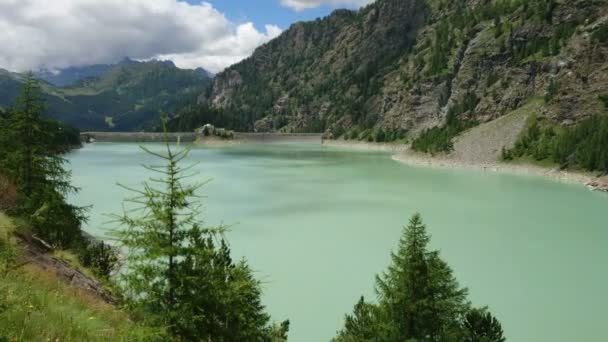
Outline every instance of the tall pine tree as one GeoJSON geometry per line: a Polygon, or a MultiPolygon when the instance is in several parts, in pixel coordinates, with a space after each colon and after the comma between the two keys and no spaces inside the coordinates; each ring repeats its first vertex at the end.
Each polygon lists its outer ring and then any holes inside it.
{"type": "Polygon", "coordinates": [[[83,209],[67,204],[67,194],[78,190],[70,184],[71,173],[64,168],[65,160],[53,145],[53,141],[60,126],[44,116],[46,109],[46,102],[42,96],[39,82],[30,73],[25,80],[24,85],[14,107],[8,110],[4,120],[8,126],[3,132],[9,145],[2,155],[4,172],[8,173],[16,182],[19,188],[20,197],[18,210],[21,215],[28,218],[35,233],[52,243],[61,247],[68,247],[80,240],[80,229],[81,223],[85,218],[83,209]]]}
{"type": "Polygon", "coordinates": [[[416,213],[405,228],[397,250],[392,256],[392,262],[385,273],[376,277],[376,290],[379,300],[378,304],[366,303],[362,298],[356,306],[352,315],[346,315],[345,326],[333,341],[340,342],[353,342],[444,341],[504,342],[500,323],[486,311],[471,309],[466,297],[467,290],[460,287],[448,265],[439,257],[439,253],[428,249],[430,238],[420,216],[416,213]]]}
{"type": "Polygon", "coordinates": [[[269,326],[269,319],[261,302],[261,287],[244,261],[236,264],[232,261],[227,243],[223,237],[224,227],[205,228],[199,219],[201,206],[197,192],[205,183],[189,184],[184,181],[194,174],[189,171],[197,164],[181,167],[182,162],[188,157],[190,148],[171,147],[165,132],[165,148],[163,152],[157,152],[141,146],[144,151],[162,161],[162,165],[152,165],[144,167],[159,176],[143,184],[143,189],[125,188],[136,194],[126,202],[132,208],[125,209],[122,215],[113,216],[124,228],[115,232],[119,241],[128,251],[128,270],[123,273],[123,283],[126,297],[134,310],[154,323],[166,326],[173,335],[181,339],[196,341],[280,341],[275,336],[286,336],[288,324],[277,328],[269,326]]]}
{"type": "Polygon", "coordinates": [[[437,251],[429,251],[428,246],[430,239],[419,214],[415,214],[411,219],[401,239],[397,252],[392,254],[392,263],[389,267],[387,272],[377,277],[377,289],[381,306],[387,310],[387,315],[394,324],[392,333],[395,340],[426,339],[436,340],[450,337],[458,333],[459,323],[470,305],[466,300],[467,290],[460,288],[449,267],[444,261],[440,259],[437,251]]]}

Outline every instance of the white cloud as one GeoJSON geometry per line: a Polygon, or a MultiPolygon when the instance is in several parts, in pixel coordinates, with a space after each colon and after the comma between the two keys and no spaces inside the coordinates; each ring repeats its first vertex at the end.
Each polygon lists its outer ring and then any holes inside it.
{"type": "Polygon", "coordinates": [[[344,6],[351,7],[360,7],[369,4],[375,1],[373,0],[281,0],[281,4],[285,6],[293,9],[299,11],[315,8],[325,5],[336,7],[344,6]]]}
{"type": "Polygon", "coordinates": [[[161,59],[168,59],[173,61],[179,66],[205,66],[206,69],[215,72],[221,70],[227,66],[238,62],[250,56],[254,49],[264,43],[273,38],[278,36],[282,31],[278,26],[272,25],[266,25],[264,33],[257,31],[251,22],[236,27],[234,34],[219,40],[211,42],[197,51],[189,53],[173,54],[163,54],[155,57],[161,59]]]}
{"type": "Polygon", "coordinates": [[[67,66],[114,62],[126,56],[136,59],[164,58],[173,60],[178,66],[186,68],[204,67],[215,73],[250,55],[256,47],[279,35],[281,31],[277,26],[267,25],[264,32],[260,32],[250,23],[236,24],[230,21],[210,4],[205,2],[195,5],[175,0],[0,0],[0,68],[21,71],[45,66],[49,68],[61,68],[67,66]]]}

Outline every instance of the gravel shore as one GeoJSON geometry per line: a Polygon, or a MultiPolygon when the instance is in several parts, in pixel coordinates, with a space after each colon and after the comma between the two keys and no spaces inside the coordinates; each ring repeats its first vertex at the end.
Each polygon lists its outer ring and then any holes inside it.
{"type": "Polygon", "coordinates": [[[408,151],[409,149],[408,145],[402,144],[380,143],[371,143],[358,141],[336,140],[323,140],[323,145],[325,146],[343,148],[347,149],[363,151],[374,151],[396,153],[400,153],[408,151]]]}
{"type": "Polygon", "coordinates": [[[541,166],[526,164],[513,164],[487,161],[479,162],[474,162],[469,158],[459,158],[459,155],[432,156],[411,151],[407,145],[389,144],[380,144],[363,142],[337,141],[324,141],[324,146],[346,148],[367,151],[378,151],[392,153],[392,159],[409,165],[416,166],[436,168],[480,170],[490,172],[505,173],[523,175],[535,175],[542,176],[555,181],[584,185],[593,190],[597,190],[608,191],[608,177],[599,178],[589,173],[566,171],[555,168],[546,168],[541,166]]]}

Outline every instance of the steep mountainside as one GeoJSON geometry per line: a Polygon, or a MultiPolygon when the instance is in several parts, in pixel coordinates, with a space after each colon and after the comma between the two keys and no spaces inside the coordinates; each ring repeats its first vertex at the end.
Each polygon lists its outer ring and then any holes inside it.
{"type": "MultiPolygon", "coordinates": [[[[211,79],[199,71],[178,69],[172,62],[164,61],[138,62],[129,60],[116,65],[99,77],[85,78],[68,87],[56,87],[48,83],[42,85],[49,104],[48,115],[84,130],[112,130],[125,131],[147,129],[153,129],[159,115],[159,111],[171,111],[196,98],[209,84],[211,79]]],[[[11,105],[20,88],[23,75],[0,71],[0,106],[7,106],[11,105]]]]}
{"type": "Polygon", "coordinates": [[[0,69],[0,107],[7,107],[16,96],[18,95],[21,84],[22,75],[10,72],[4,69],[0,69]]]}
{"type": "Polygon", "coordinates": [[[47,69],[42,69],[35,73],[36,77],[58,87],[64,87],[72,85],[85,78],[94,77],[99,77],[110,71],[115,66],[111,64],[97,64],[95,65],[91,65],[79,67],[69,67],[55,71],[51,71],[47,69]]]}
{"type": "Polygon", "coordinates": [[[357,12],[340,10],[326,18],[311,22],[295,24],[278,38],[257,49],[253,56],[217,75],[211,88],[199,98],[202,105],[183,114],[183,120],[192,121],[193,116],[222,120],[238,128],[262,131],[302,131],[331,132],[334,137],[346,134],[351,138],[369,139],[381,129],[384,138],[417,137],[424,129],[436,127],[437,135],[454,136],[469,127],[495,119],[543,96],[545,100],[537,114],[563,125],[571,125],[603,109],[599,96],[608,94],[608,0],[379,0],[357,12]]]}
{"type": "MultiPolygon", "coordinates": [[[[62,87],[66,87],[75,85],[78,82],[88,78],[98,77],[102,77],[117,67],[126,66],[130,64],[137,64],[138,62],[127,57],[115,64],[99,64],[80,66],[74,66],[56,70],[41,69],[35,73],[35,76],[40,79],[55,86],[62,87]]],[[[194,70],[208,78],[213,78],[214,74],[202,68],[198,68],[194,70]]]]}

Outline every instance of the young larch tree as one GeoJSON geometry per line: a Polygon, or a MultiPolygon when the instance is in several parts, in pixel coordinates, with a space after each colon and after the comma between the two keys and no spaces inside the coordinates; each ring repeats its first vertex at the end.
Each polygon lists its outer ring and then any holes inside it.
{"type": "Polygon", "coordinates": [[[123,227],[114,234],[128,253],[126,267],[122,275],[122,285],[125,296],[132,309],[153,324],[162,324],[178,339],[197,341],[279,341],[274,336],[286,336],[288,324],[277,328],[268,324],[270,319],[261,303],[261,284],[255,280],[249,267],[243,262],[235,264],[230,257],[230,251],[224,236],[225,227],[205,227],[200,219],[201,215],[200,196],[196,193],[206,182],[188,184],[187,179],[197,174],[191,171],[197,164],[182,166],[191,149],[170,145],[166,131],[166,124],[163,118],[165,129],[165,146],[163,152],[157,152],[142,146],[142,150],[160,160],[162,164],[144,166],[147,170],[158,176],[143,183],[143,189],[121,186],[135,194],[125,203],[130,207],[124,209],[122,214],[112,216],[123,227]]]}

